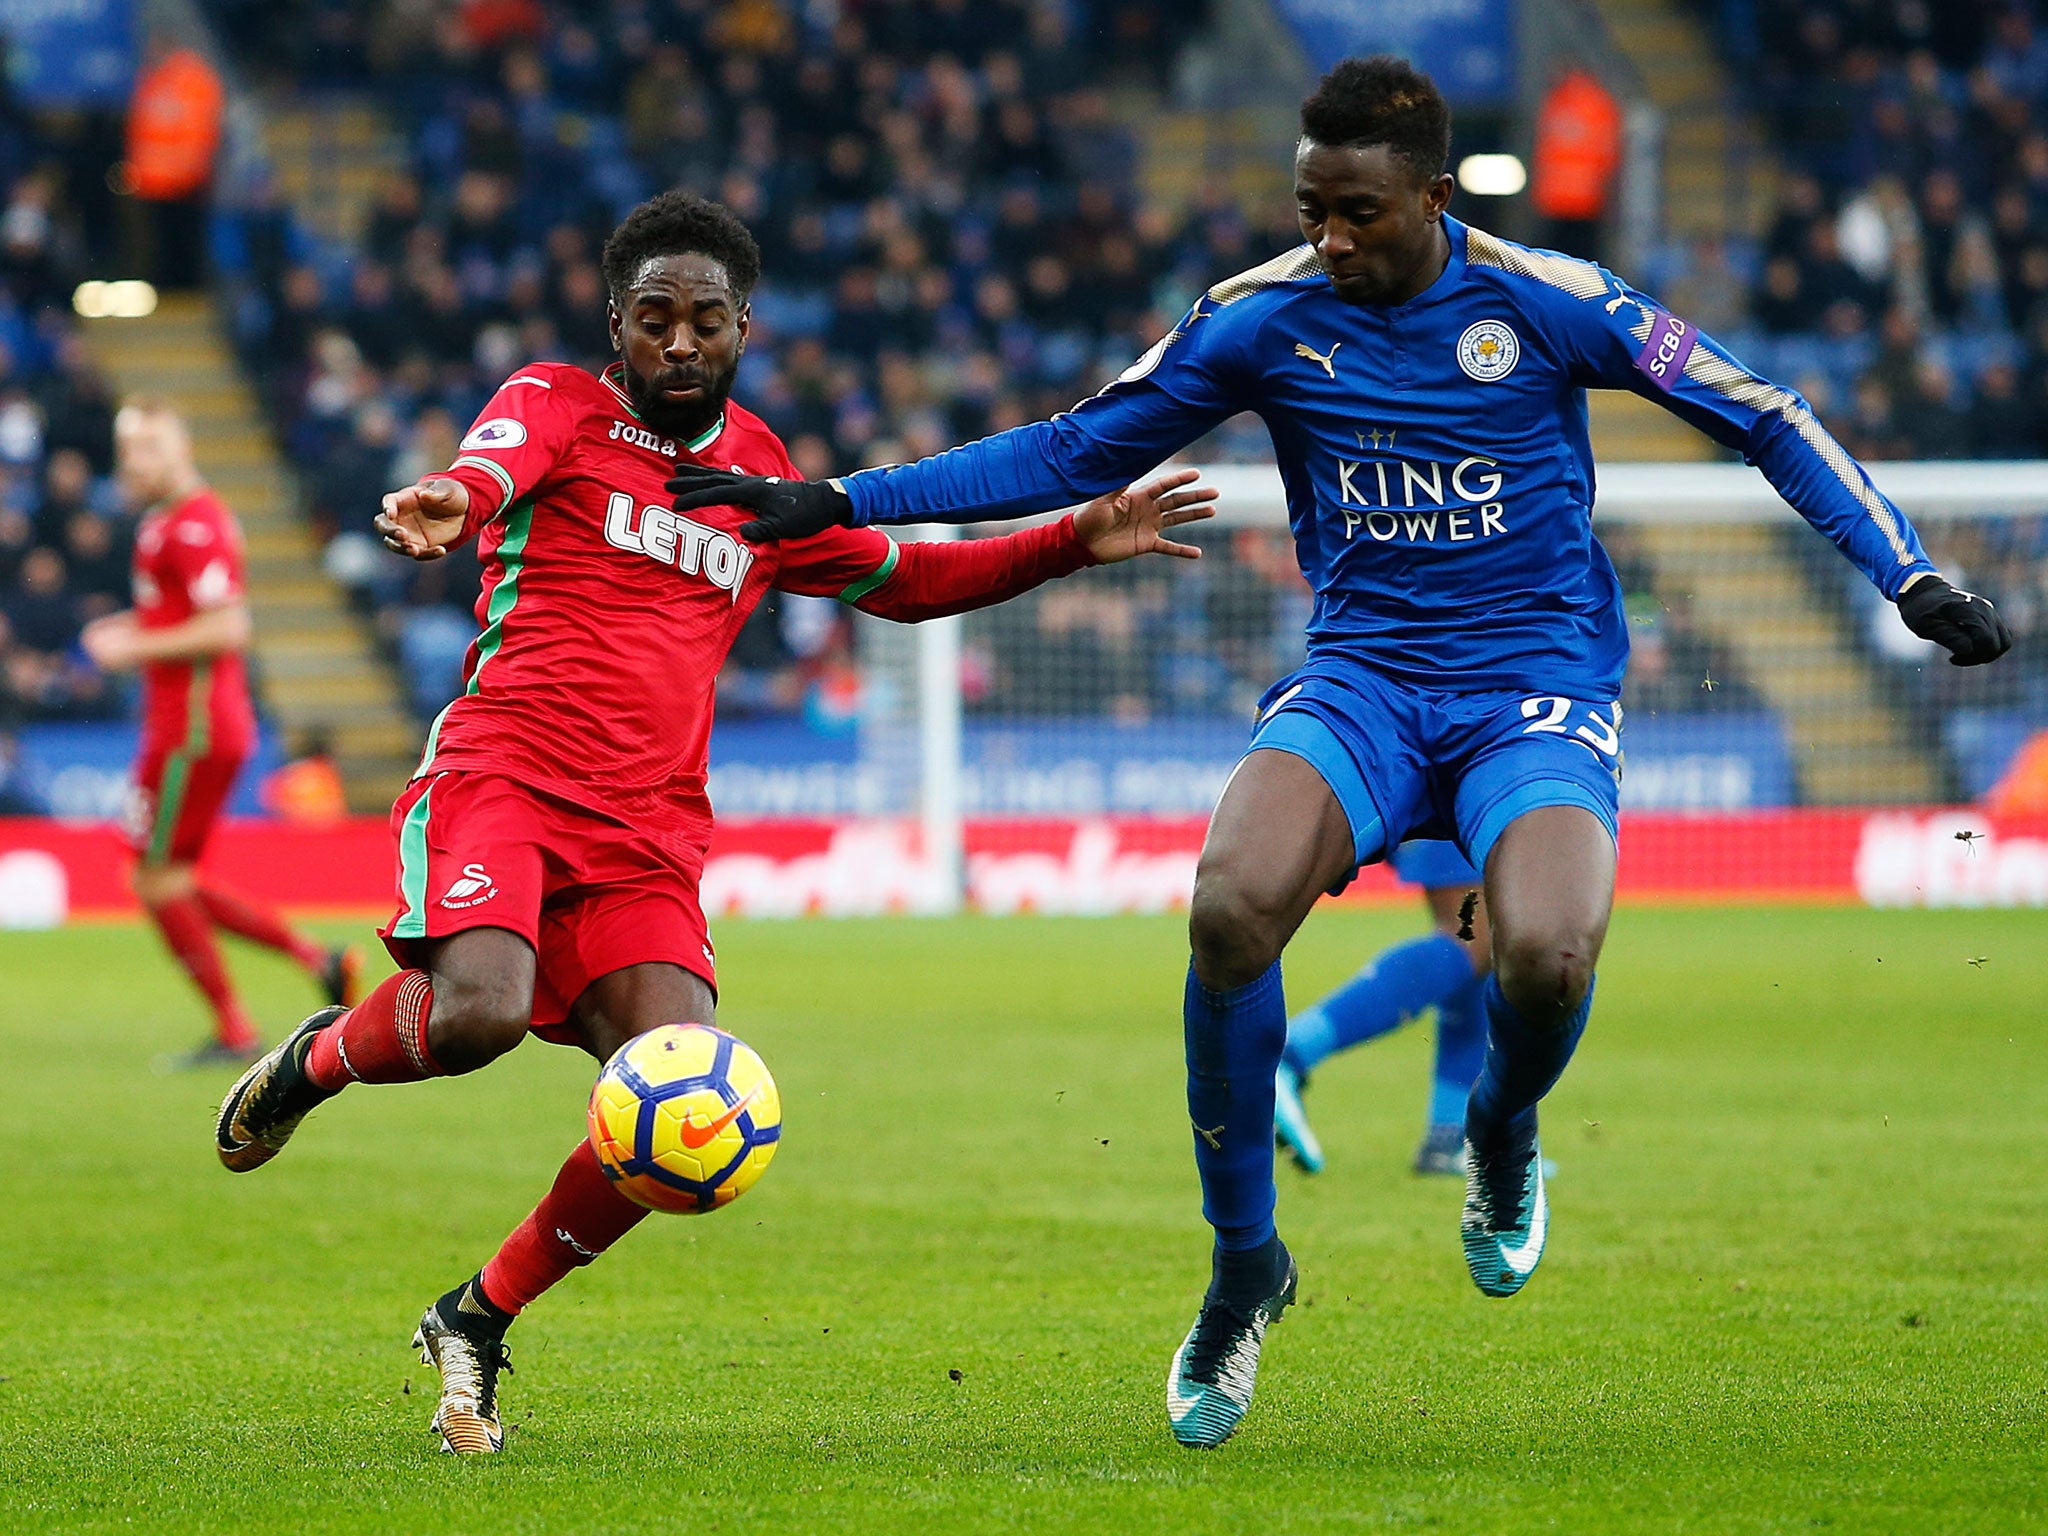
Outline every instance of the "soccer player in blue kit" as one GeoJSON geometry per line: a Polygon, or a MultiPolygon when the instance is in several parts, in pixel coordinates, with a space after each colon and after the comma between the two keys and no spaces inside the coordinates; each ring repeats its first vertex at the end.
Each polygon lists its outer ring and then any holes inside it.
{"type": "Polygon", "coordinates": [[[1279,954],[1320,894],[1411,836],[1453,838],[1483,875],[1495,967],[1484,987],[1487,1052],[1465,1112],[1467,1190],[1459,1230],[1471,1278],[1486,1296],[1513,1296],[1536,1268],[1548,1226],[1535,1107],[1564,1069],[1586,1023],[1615,883],[1621,682],[1627,647],[1621,587],[1590,526],[1594,484],[1584,390],[1633,389],[1740,452],[1926,636],[1965,666],[1995,660],[2010,638],[1988,603],[1944,581],[1908,523],[1793,392],[1760,378],[1693,327],[1595,264],[1510,243],[1449,218],[1449,113],[1433,82],[1400,59],[1347,59],[1304,102],[1293,170],[1304,245],[1217,285],[1117,381],[1069,412],[919,461],[810,484],[682,466],[670,484],[679,510],[734,503],[757,511],[746,538],[797,538],[831,525],[1014,517],[1076,504],[1127,482],[1242,410],[1263,416],[1274,445],[1301,567],[1316,593],[1305,665],[1273,686],[1208,829],[1193,889],[1183,1023],[1195,1157],[1214,1241],[1209,1289],[1168,1373],[1168,1418],[1182,1445],[1212,1447],[1232,1434],[1250,1404],[1265,1329],[1296,1296],[1296,1266],[1274,1229],[1274,1080],[1286,1037],[1279,954]]]}

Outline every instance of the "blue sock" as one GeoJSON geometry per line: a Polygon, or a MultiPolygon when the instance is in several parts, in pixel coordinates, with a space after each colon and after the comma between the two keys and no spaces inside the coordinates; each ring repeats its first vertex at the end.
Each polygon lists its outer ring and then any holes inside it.
{"type": "Polygon", "coordinates": [[[1485,977],[1471,975],[1466,984],[1438,1004],[1435,1062],[1429,1116],[1431,1126],[1463,1126],[1469,1093],[1482,1068],[1486,1048],[1485,977]]]}
{"type": "Polygon", "coordinates": [[[1235,1253],[1259,1248],[1274,1238],[1274,1076],[1285,1041],[1286,1021],[1280,966],[1278,961],[1246,985],[1224,991],[1211,990],[1197,979],[1191,963],[1186,982],[1184,1010],[1188,1108],[1194,1127],[1194,1152],[1203,1192],[1204,1216],[1216,1230],[1218,1249],[1235,1253]]]}
{"type": "Polygon", "coordinates": [[[1447,934],[1435,932],[1392,946],[1379,955],[1346,984],[1289,1023],[1286,1057],[1291,1066],[1304,1075],[1327,1056],[1385,1034],[1433,1005],[1439,1004],[1473,979],[1465,947],[1447,934]]]}
{"type": "Polygon", "coordinates": [[[1483,982],[1488,1034],[1484,1065],[1471,1092],[1466,1119],[1469,1140],[1495,1142],[1528,1134],[1533,1129],[1535,1106],[1560,1077],[1586,1027],[1595,989],[1591,982],[1578,1009],[1558,1027],[1543,1030],[1532,1025],[1508,1002],[1494,974],[1483,982]]]}

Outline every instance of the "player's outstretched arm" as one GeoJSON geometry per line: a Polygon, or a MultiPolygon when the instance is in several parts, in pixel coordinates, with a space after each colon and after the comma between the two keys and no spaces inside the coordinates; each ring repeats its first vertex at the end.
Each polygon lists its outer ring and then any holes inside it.
{"type": "Polygon", "coordinates": [[[809,537],[832,527],[923,521],[969,522],[1027,516],[1113,494],[1231,413],[1190,406],[1156,387],[1141,384],[1122,391],[1118,385],[1053,420],[1031,424],[916,462],[813,483],[780,476],[752,476],[681,464],[666,486],[679,513],[723,505],[745,506],[759,514],[739,530],[751,542],[809,537]]]}
{"type": "Polygon", "coordinates": [[[470,502],[469,490],[453,478],[434,476],[383,496],[381,511],[373,524],[387,548],[421,562],[440,559],[463,538],[470,502]]]}
{"type": "Polygon", "coordinates": [[[1119,491],[1247,405],[1253,368],[1244,358],[1240,331],[1199,305],[1171,332],[1106,388],[1055,417],[1015,428],[910,464],[891,465],[813,484],[775,476],[745,476],[681,464],[669,485],[677,512],[734,504],[759,514],[740,530],[751,541],[804,538],[834,526],[856,527],[926,521],[964,523],[1022,517],[1079,504],[1119,491]]]}
{"type": "Polygon", "coordinates": [[[1110,564],[1152,553],[1188,559],[1200,559],[1201,550],[1163,537],[1164,530],[1213,517],[1218,493],[1214,487],[1196,485],[1200,471],[1190,468],[1169,472],[1146,484],[1100,496],[1074,515],[1075,533],[1098,564],[1110,564]]]}
{"type": "Polygon", "coordinates": [[[1754,464],[1787,502],[1843,552],[1899,610],[1910,629],[1948,649],[1953,665],[1981,665],[2002,656],[2012,641],[2008,630],[1986,599],[1954,588],[1936,570],[1912,525],[1825,427],[1799,393],[1761,377],[1696,328],[1603,270],[1607,288],[1589,298],[1543,283],[1530,291],[1568,338],[1582,382],[1632,390],[1686,420],[1754,464]]]}
{"type": "Polygon", "coordinates": [[[1165,537],[1163,531],[1213,516],[1214,489],[1195,485],[1196,472],[1180,470],[1101,498],[1075,514],[1000,537],[896,544],[878,529],[836,529],[786,546],[776,583],[782,590],[809,595],[834,596],[871,614],[899,622],[917,622],[990,606],[1087,567],[1153,553],[1189,558],[1200,552],[1165,537]]]}

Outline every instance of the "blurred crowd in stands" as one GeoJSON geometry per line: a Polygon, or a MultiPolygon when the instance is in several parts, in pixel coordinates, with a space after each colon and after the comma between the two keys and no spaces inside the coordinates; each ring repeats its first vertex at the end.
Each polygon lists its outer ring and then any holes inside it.
{"type": "MultiPolygon", "coordinates": [[[[327,242],[262,178],[242,190],[218,228],[219,291],[327,539],[327,561],[400,656],[422,715],[455,691],[479,576],[473,557],[413,568],[384,556],[364,526],[380,492],[450,462],[462,430],[498,380],[533,356],[601,365],[609,355],[597,252],[616,217],[653,189],[688,184],[728,201],[757,229],[766,262],[738,398],[768,418],[812,476],[915,456],[1065,407],[1141,353],[1203,287],[1298,240],[1286,207],[1258,225],[1226,197],[1172,211],[1143,201],[1126,99],[1161,86],[1203,7],[1132,0],[617,0],[605,5],[513,0],[208,0],[245,78],[286,93],[333,86],[379,103],[405,144],[357,242],[327,242]]],[[[1766,372],[1798,385],[1855,452],[1868,457],[2031,456],[2048,449],[2048,39],[2025,8],[1974,0],[1697,0],[1717,17],[1785,164],[1775,215],[1758,244],[1665,251],[1639,277],[1766,372]]],[[[109,402],[64,315],[91,178],[0,110],[0,584],[8,633],[1,711],[70,717],[120,709],[71,644],[79,618],[124,600],[128,526],[106,479],[109,402]]],[[[1201,536],[1225,560],[1101,573],[974,619],[969,630],[970,706],[987,712],[1150,716],[1236,712],[1297,655],[1307,600],[1284,537],[1238,529],[1201,536]]],[[[721,682],[726,710],[847,722],[860,703],[850,626],[838,605],[789,598],[763,606],[721,682]]],[[[1633,714],[1754,710],[1759,699],[1623,532],[1604,533],[1628,591],[1636,657],[1625,701],[1633,714]]],[[[1936,553],[2004,605],[2027,648],[2047,625],[2048,531],[2032,521],[1935,530],[1936,553]]],[[[1212,460],[1268,453],[1260,424],[1241,417],[1196,451],[1212,460]]],[[[1924,659],[1871,608],[1863,634],[1904,667],[1924,659]]],[[[1927,669],[1929,695],[1995,686],[1927,669]]]]}
{"type": "MultiPolygon", "coordinates": [[[[602,365],[610,356],[598,252],[613,222],[638,199],[668,184],[703,189],[738,210],[756,231],[766,258],[737,398],[770,420],[810,477],[918,456],[1062,409],[1126,366],[1217,276],[1245,269],[1299,238],[1284,207],[1258,229],[1226,198],[1177,216],[1138,201],[1134,140],[1110,110],[1110,90],[1158,86],[1174,52],[1165,32],[1196,26],[1203,7],[1089,0],[899,0],[833,7],[829,25],[767,0],[662,0],[608,9],[527,6],[309,8],[294,26],[273,6],[228,6],[222,14],[256,61],[285,59],[318,37],[322,57],[390,104],[409,135],[409,165],[382,189],[359,250],[320,249],[274,200],[241,215],[243,340],[331,537],[329,565],[383,619],[429,712],[453,692],[478,576],[473,561],[397,570],[362,528],[381,491],[449,461],[462,428],[503,376],[534,356],[602,365]]],[[[769,603],[739,646],[723,695],[728,712],[780,711],[841,677],[848,630],[839,612],[785,599],[769,603]]]]}
{"type": "MultiPolygon", "coordinates": [[[[1171,57],[1164,13],[1186,28],[1190,7],[1028,0],[939,0],[838,7],[831,26],[809,27],[775,4],[674,0],[615,8],[601,20],[532,6],[356,9],[228,6],[223,14],[253,62],[290,60],[317,46],[322,72],[380,93],[409,132],[410,165],[384,187],[359,250],[324,250],[302,238],[275,201],[240,218],[246,278],[243,339],[329,535],[329,567],[385,626],[425,715],[454,694],[480,575],[472,558],[409,570],[385,558],[361,524],[382,490],[450,461],[462,428],[502,376],[536,355],[601,365],[610,356],[597,254],[609,226],[636,198],[671,183],[708,189],[745,215],[761,237],[766,265],[739,396],[783,433],[799,466],[812,477],[920,455],[1064,408],[1142,353],[1204,287],[1299,240],[1287,208],[1258,228],[1227,198],[1174,214],[1137,197],[1135,144],[1108,107],[1111,88],[1157,85],[1171,57]]],[[[1246,532],[1209,540],[1232,557],[1193,570],[1108,572],[975,620],[969,707],[995,713],[1215,714],[1243,710],[1299,653],[1308,600],[1284,539],[1246,532]]],[[[772,599],[741,639],[721,686],[725,711],[847,719],[860,690],[846,617],[832,604],[772,599]]],[[[1701,688],[1709,663],[1688,622],[1650,600],[1645,578],[1637,604],[1639,696],[1659,709],[1737,708],[1745,693],[1701,688]]],[[[1259,423],[1243,417],[1195,451],[1207,459],[1261,458],[1269,451],[1259,423]]]]}
{"type": "MultiPolygon", "coordinates": [[[[1867,459],[2027,458],[2048,454],[2048,30],[2031,0],[1707,0],[1766,117],[1784,174],[1774,215],[1753,258],[1746,313],[1700,318],[1730,325],[1743,356],[1802,390],[1853,453],[1867,459]]],[[[2048,614],[2048,528],[2035,519],[1925,524],[1922,534],[1945,569],[1997,601],[2019,640],[2014,660],[1976,676],[1923,665],[1928,650],[1862,591],[1852,594],[1874,651],[1913,675],[1909,686],[1936,706],[1962,703],[2048,706],[2038,686],[2048,614]]],[[[1700,287],[1728,308],[1727,262],[1703,251],[1689,264],[1700,287]]]]}
{"type": "Polygon", "coordinates": [[[15,758],[8,731],[24,719],[105,719],[126,713],[127,690],[96,671],[77,646],[79,631],[89,619],[128,605],[132,520],[112,482],[113,400],[72,318],[70,298],[86,258],[89,234],[81,210],[93,201],[77,192],[105,174],[101,148],[75,136],[47,133],[11,100],[0,80],[0,815],[19,808],[12,785],[15,758]]]}
{"type": "Polygon", "coordinates": [[[1763,372],[1798,385],[1853,453],[1869,459],[2035,456],[2048,450],[2048,40],[2027,0],[1696,0],[1719,22],[1719,34],[1767,124],[1780,175],[1775,209],[1758,246],[1673,253],[1663,285],[1672,298],[1763,372]]]}

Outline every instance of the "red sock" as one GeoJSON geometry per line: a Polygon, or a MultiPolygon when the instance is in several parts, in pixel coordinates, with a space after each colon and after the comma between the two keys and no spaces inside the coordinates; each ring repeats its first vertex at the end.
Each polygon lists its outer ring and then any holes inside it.
{"type": "Polygon", "coordinates": [[[207,999],[215,1015],[216,1036],[223,1045],[239,1050],[254,1046],[259,1040],[232,989],[208,915],[194,896],[184,895],[147,907],[167,947],[207,999]]]}
{"type": "Polygon", "coordinates": [[[429,1051],[427,1032],[433,997],[427,973],[409,969],[386,978],[359,1004],[315,1035],[305,1062],[308,1076],[316,1086],[334,1092],[352,1082],[391,1083],[416,1081],[443,1074],[429,1051]]]}
{"type": "Polygon", "coordinates": [[[289,927],[273,909],[255,904],[239,894],[219,887],[202,884],[196,888],[195,897],[216,926],[250,941],[285,954],[309,971],[316,971],[325,963],[326,953],[321,946],[289,927]]]}
{"type": "Polygon", "coordinates": [[[587,1138],[575,1148],[563,1165],[550,1192],[508,1238],[482,1271],[483,1290],[490,1303],[515,1314],[577,1267],[589,1264],[650,1212],[618,1192],[603,1173],[587,1138]]]}

